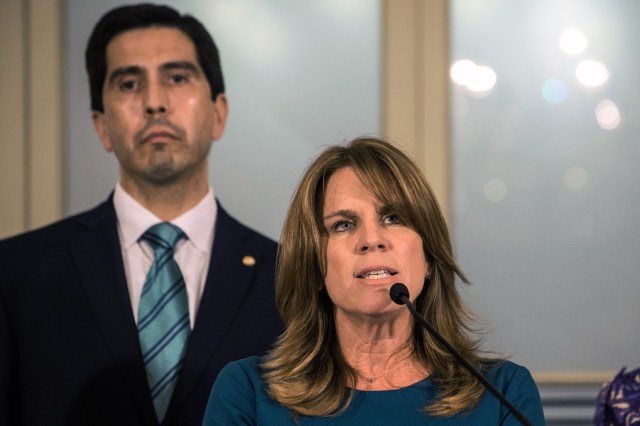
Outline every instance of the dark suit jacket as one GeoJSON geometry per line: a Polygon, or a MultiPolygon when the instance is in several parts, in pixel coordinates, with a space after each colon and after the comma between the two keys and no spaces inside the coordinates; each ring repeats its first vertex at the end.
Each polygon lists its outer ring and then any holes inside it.
{"type": "MultiPolygon", "coordinates": [[[[95,209],[35,231],[0,241],[0,425],[153,425],[157,423],[149,392],[126,282],[113,204],[111,198],[95,209]]],[[[274,272],[277,244],[240,224],[219,207],[209,272],[181,374],[163,425],[200,425],[212,384],[221,368],[231,360],[257,354],[263,354],[283,328],[274,300],[274,272]],[[248,254],[256,259],[255,266],[245,266],[242,260],[248,254]]]]}

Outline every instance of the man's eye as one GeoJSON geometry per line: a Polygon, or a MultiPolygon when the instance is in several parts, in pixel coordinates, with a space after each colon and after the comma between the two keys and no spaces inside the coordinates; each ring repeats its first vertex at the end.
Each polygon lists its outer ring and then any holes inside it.
{"type": "Polygon", "coordinates": [[[134,80],[125,80],[127,81],[123,81],[120,85],[120,89],[124,91],[131,91],[135,90],[138,86],[137,82],[134,80]]]}
{"type": "Polygon", "coordinates": [[[188,76],[187,76],[183,74],[174,74],[170,76],[170,80],[174,83],[183,83],[187,81],[188,81],[188,76]]]}

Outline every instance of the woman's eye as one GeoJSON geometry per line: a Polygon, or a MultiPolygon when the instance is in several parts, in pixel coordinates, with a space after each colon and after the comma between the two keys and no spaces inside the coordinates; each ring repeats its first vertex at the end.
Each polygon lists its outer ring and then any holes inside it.
{"type": "Polygon", "coordinates": [[[331,231],[336,232],[342,232],[347,231],[353,228],[353,223],[348,221],[343,220],[337,222],[332,225],[331,230],[331,231]]]}
{"type": "Polygon", "coordinates": [[[398,214],[389,214],[384,217],[384,222],[387,224],[402,224],[402,222],[398,214]]]}

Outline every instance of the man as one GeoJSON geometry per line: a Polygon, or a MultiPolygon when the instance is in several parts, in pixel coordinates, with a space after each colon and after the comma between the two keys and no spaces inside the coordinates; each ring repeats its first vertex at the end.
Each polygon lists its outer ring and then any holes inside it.
{"type": "Polygon", "coordinates": [[[155,425],[200,425],[212,383],[222,367],[233,359],[264,353],[283,328],[275,306],[273,288],[276,243],[236,222],[217,202],[208,182],[208,154],[212,142],[222,136],[227,116],[227,103],[217,49],[211,37],[199,21],[162,6],[138,5],[117,8],[103,16],[91,35],[86,52],[94,125],[106,151],[114,153],[119,163],[119,182],[108,200],[92,210],[0,243],[0,424],[155,425]]]}

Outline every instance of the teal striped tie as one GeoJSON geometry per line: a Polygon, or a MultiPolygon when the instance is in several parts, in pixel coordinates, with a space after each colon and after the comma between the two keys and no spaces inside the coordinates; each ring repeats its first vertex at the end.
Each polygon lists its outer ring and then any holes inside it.
{"type": "Polygon", "coordinates": [[[139,338],[148,381],[156,413],[159,421],[163,420],[182,366],[182,362],[190,332],[188,301],[184,280],[178,265],[173,258],[174,248],[178,241],[186,237],[183,231],[175,225],[165,222],[152,226],[141,237],[152,246],[155,256],[144,283],[138,313],[138,326],[139,338]]]}

